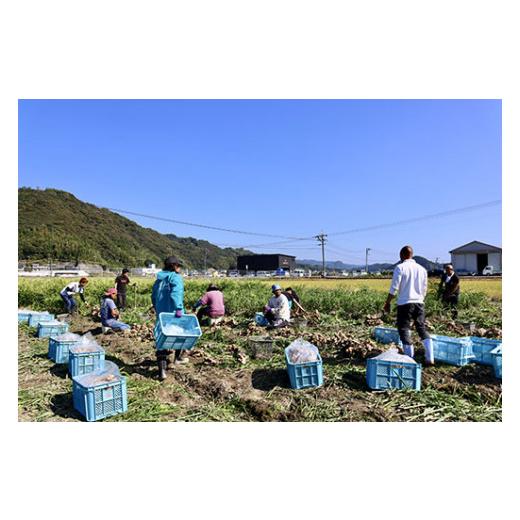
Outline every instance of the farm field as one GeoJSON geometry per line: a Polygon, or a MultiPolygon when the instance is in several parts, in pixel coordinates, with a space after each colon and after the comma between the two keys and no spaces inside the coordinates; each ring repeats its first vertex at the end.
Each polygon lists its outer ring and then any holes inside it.
{"type": "MultiPolygon", "coordinates": [[[[114,334],[102,335],[99,321],[92,315],[103,291],[113,283],[113,279],[93,278],[87,287],[86,298],[93,308],[83,307],[70,323],[72,333],[92,332],[106,351],[107,359],[117,364],[128,383],[128,412],[105,420],[110,421],[501,421],[501,383],[494,378],[492,368],[473,364],[460,367],[439,364],[423,371],[422,391],[369,391],[365,381],[365,360],[389,347],[375,342],[371,337],[373,326],[380,324],[394,325],[395,313],[386,317],[380,314],[390,280],[340,280],[337,286],[324,286],[329,280],[291,280],[290,285],[299,291],[303,304],[311,313],[309,326],[300,330],[291,328],[268,332],[252,324],[252,317],[268,300],[270,282],[217,280],[225,295],[229,315],[223,324],[212,329],[204,329],[203,336],[190,355],[190,364],[169,367],[167,381],[158,382],[152,331],[155,318],[150,308],[151,279],[135,279],[136,287],[128,291],[130,310],[122,314],[122,320],[135,326],[129,336],[114,334]],[[308,339],[319,347],[324,362],[324,385],[320,388],[296,391],[289,387],[283,352],[284,347],[298,337],[308,339]],[[249,337],[268,333],[275,341],[275,353],[269,361],[252,359],[248,345],[249,337]],[[382,282],[380,290],[374,286],[356,286],[360,282],[382,282]]],[[[66,368],[47,359],[48,340],[35,338],[28,326],[20,325],[19,334],[19,421],[76,421],[82,419],[72,407],[71,384],[66,368]]],[[[464,322],[475,322],[479,334],[495,337],[501,336],[501,311],[500,284],[493,294],[481,289],[500,280],[471,280],[463,290],[460,306],[460,321],[451,321],[433,294],[433,284],[426,302],[428,326],[432,332],[457,336],[468,335],[464,322]]],[[[63,279],[28,280],[19,279],[19,306],[62,313],[62,304],[58,294],[64,283],[63,279]]],[[[207,280],[190,280],[186,282],[185,301],[188,310],[205,290],[207,280]]],[[[417,361],[424,361],[422,350],[418,347],[417,361]]]]}
{"type": "MultiPolygon", "coordinates": [[[[282,279],[281,283],[290,286],[314,287],[326,289],[333,289],[337,288],[350,289],[359,289],[366,288],[387,293],[390,285],[390,279],[313,279],[298,278],[300,279],[282,279]]],[[[493,298],[501,298],[502,290],[502,282],[501,278],[461,278],[461,287],[462,291],[477,292],[481,292],[493,298]]],[[[433,281],[432,286],[436,285],[433,281]]],[[[279,283],[281,280],[275,280],[279,283]]]]}

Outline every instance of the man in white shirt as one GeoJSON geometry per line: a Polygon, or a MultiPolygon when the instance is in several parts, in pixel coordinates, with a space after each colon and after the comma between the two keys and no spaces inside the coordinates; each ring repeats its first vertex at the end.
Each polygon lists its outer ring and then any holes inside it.
{"type": "Polygon", "coordinates": [[[84,289],[88,282],[88,278],[81,278],[79,282],[72,282],[68,284],[60,291],[60,295],[65,304],[67,312],[71,314],[75,312],[77,305],[74,299],[74,294],[79,294],[80,297],[83,303],[86,303],[84,295],[84,289]]]}
{"type": "Polygon", "coordinates": [[[282,293],[282,289],[280,285],[276,284],[272,286],[272,292],[273,294],[264,310],[264,315],[268,321],[270,327],[278,328],[288,325],[290,321],[290,309],[289,302],[286,296],[282,293]]]}
{"type": "Polygon", "coordinates": [[[413,321],[417,332],[421,339],[425,349],[426,366],[434,365],[433,346],[430,336],[426,330],[425,321],[424,301],[427,291],[427,271],[413,260],[413,250],[411,246],[404,246],[400,252],[401,263],[396,266],[387,299],[384,306],[384,312],[390,313],[390,303],[398,291],[397,308],[397,326],[400,338],[403,344],[404,354],[414,358],[414,348],[412,344],[410,328],[413,321]]]}

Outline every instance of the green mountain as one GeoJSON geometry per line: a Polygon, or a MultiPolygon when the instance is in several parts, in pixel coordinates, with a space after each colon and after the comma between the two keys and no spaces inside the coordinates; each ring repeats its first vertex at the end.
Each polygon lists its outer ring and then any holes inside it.
{"type": "Polygon", "coordinates": [[[228,248],[223,249],[206,241],[192,238],[181,238],[174,235],[164,235],[152,229],[142,227],[136,223],[116,213],[79,200],[68,192],[52,189],[39,190],[30,188],[19,188],[18,193],[18,255],[20,260],[41,260],[50,258],[61,261],[90,262],[106,266],[143,266],[147,262],[152,262],[160,266],[167,255],[175,255],[184,261],[187,267],[198,269],[205,268],[227,269],[236,265],[236,255],[251,253],[247,250],[228,248]]]}

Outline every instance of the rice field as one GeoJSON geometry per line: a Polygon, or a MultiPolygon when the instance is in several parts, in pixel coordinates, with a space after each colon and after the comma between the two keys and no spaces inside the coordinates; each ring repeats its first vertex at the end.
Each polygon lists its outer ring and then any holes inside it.
{"type": "MultiPolygon", "coordinates": [[[[347,290],[360,289],[365,288],[383,292],[387,292],[390,284],[390,279],[313,279],[300,278],[296,279],[292,279],[272,280],[268,281],[280,283],[286,286],[294,286],[313,287],[325,289],[334,289],[343,288],[347,290]]],[[[482,293],[492,298],[500,299],[502,295],[502,278],[491,278],[487,279],[483,278],[474,279],[470,278],[461,278],[461,290],[465,292],[473,292],[482,293]]],[[[438,283],[438,279],[433,279],[430,283],[433,288],[438,283]]]]}

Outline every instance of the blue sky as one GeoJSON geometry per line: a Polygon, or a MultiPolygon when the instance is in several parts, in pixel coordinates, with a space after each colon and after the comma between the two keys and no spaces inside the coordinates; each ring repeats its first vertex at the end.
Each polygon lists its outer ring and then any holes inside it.
{"type": "MultiPolygon", "coordinates": [[[[310,237],[322,231],[332,233],[404,220],[501,199],[501,101],[494,100],[235,100],[28,100],[19,102],[19,186],[60,188],[96,205],[220,227],[285,236],[310,237]]],[[[449,250],[474,239],[501,246],[501,205],[456,215],[374,230],[328,237],[327,259],[363,264],[365,247],[371,247],[370,261],[396,261],[400,247],[409,242],[420,256],[449,260],[449,250]]],[[[258,252],[284,252],[302,258],[321,258],[316,240],[277,244],[280,239],[226,233],[136,217],[128,217],[161,232],[206,239],[220,245],[242,246],[269,244],[251,249],[258,252]]]]}

